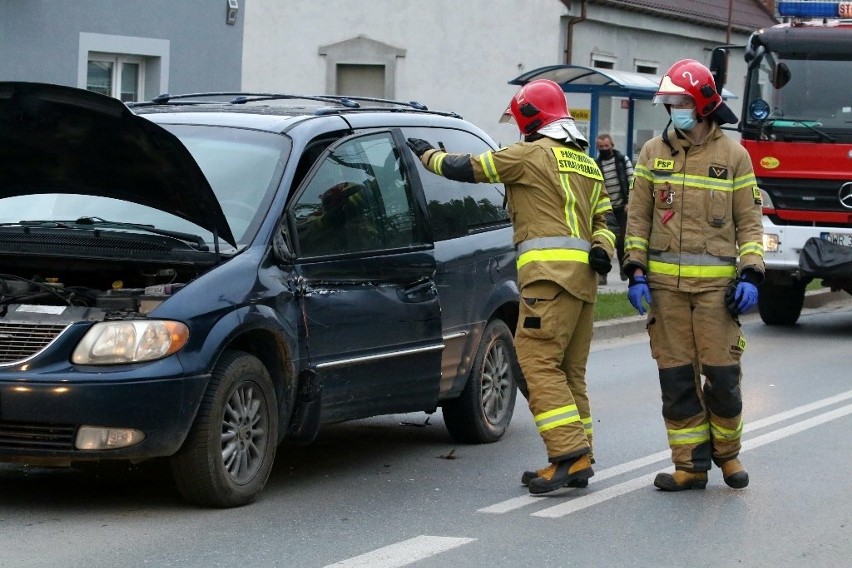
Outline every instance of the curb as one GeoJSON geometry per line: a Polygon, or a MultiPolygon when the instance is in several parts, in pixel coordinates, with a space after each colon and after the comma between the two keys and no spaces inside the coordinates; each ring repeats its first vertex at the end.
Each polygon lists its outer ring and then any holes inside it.
{"type": "MultiPolygon", "coordinates": [[[[623,318],[594,322],[593,341],[599,341],[623,337],[639,333],[645,332],[647,317],[643,315],[636,315],[623,318]]],[[[803,308],[817,308],[832,302],[852,299],[850,295],[843,291],[832,292],[828,289],[814,290],[806,293],[803,308]]],[[[743,317],[745,321],[755,320],[759,322],[759,316],[755,311],[743,317]]]]}

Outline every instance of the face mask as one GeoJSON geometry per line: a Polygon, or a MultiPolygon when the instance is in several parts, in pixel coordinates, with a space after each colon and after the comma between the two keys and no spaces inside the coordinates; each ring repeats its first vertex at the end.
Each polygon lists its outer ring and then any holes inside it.
{"type": "Polygon", "coordinates": [[[698,122],[694,116],[694,109],[671,109],[671,117],[673,125],[678,129],[684,131],[689,131],[695,127],[698,122]]]}
{"type": "Polygon", "coordinates": [[[613,157],[613,151],[611,150],[599,150],[599,154],[600,158],[605,160],[610,159],[613,157]]]}

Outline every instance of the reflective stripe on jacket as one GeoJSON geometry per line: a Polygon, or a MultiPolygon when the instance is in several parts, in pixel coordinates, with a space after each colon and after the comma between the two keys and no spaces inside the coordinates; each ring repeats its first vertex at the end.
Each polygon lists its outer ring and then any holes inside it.
{"type": "Polygon", "coordinates": [[[520,142],[499,150],[475,156],[464,154],[448,154],[439,150],[429,150],[420,159],[428,169],[442,176],[463,181],[503,183],[507,192],[507,200],[514,230],[513,240],[518,251],[518,287],[539,280],[554,281],[577,298],[589,302],[594,301],[597,293],[597,276],[588,264],[588,252],[592,246],[602,246],[611,256],[615,243],[615,236],[606,224],[606,214],[612,210],[600,171],[593,159],[575,147],[546,137],[532,142],[520,142]]]}

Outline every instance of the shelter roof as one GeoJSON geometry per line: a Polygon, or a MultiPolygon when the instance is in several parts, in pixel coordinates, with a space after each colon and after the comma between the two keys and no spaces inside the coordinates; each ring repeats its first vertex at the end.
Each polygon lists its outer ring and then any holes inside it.
{"type": "MultiPolygon", "coordinates": [[[[634,72],[608,69],[592,68],[576,65],[552,65],[531,70],[510,81],[509,84],[518,85],[523,85],[535,79],[549,79],[559,84],[565,92],[582,93],[592,93],[600,95],[621,96],[628,96],[640,99],[652,99],[661,80],[661,76],[634,72]]],[[[725,99],[737,98],[733,93],[723,88],[722,95],[725,99]]]]}

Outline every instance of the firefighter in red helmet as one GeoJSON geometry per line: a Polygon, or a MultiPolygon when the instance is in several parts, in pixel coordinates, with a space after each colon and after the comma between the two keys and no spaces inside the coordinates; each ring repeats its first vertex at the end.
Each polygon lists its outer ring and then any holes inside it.
{"type": "Polygon", "coordinates": [[[550,80],[534,80],[522,87],[512,99],[501,122],[511,116],[525,140],[496,151],[489,151],[481,155],[451,154],[436,149],[428,141],[410,138],[408,144],[429,171],[457,181],[504,184],[513,225],[521,296],[519,320],[515,334],[515,347],[527,386],[522,387],[547,450],[549,465],[521,476],[531,493],[546,493],[565,486],[586,487],[592,474],[592,421],[585,374],[593,328],[593,311],[597,290],[597,273],[608,273],[616,236],[607,227],[606,216],[612,210],[597,163],[585,153],[588,143],[573,122],[561,87],[550,80]]]}
{"type": "Polygon", "coordinates": [[[738,458],[742,435],[741,358],[746,344],[737,317],[757,305],[758,287],[764,276],[761,212],[761,198],[748,154],[742,146],[724,134],[719,125],[738,122],[718,92],[711,72],[699,62],[687,59],[675,63],[662,78],[653,102],[665,104],[673,128],[644,144],[637,161],[629,201],[624,268],[630,279],[628,299],[641,315],[648,306],[648,329],[652,356],[657,362],[662,398],[662,409],[675,472],[658,474],[653,484],[661,490],[676,491],[705,488],[712,462],[721,468],[725,484],[735,488],[746,488],[750,478],[738,458]]]}

